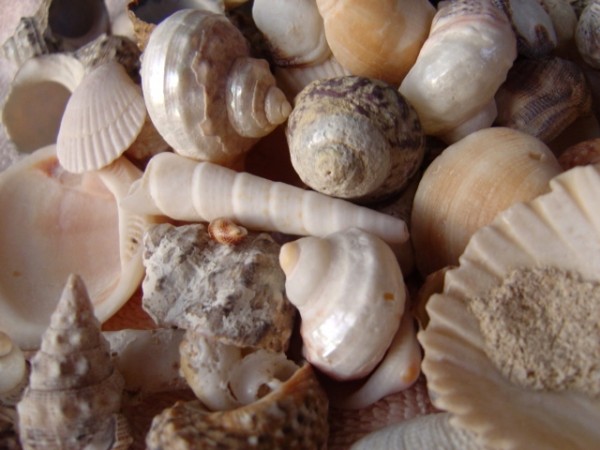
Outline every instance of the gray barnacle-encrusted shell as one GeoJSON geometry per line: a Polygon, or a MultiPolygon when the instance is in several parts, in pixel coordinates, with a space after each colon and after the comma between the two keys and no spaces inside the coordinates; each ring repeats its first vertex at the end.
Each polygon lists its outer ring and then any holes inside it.
{"type": "Polygon", "coordinates": [[[380,200],[402,190],[421,165],[425,148],[425,138],[417,113],[395,88],[381,81],[357,76],[345,76],[314,81],[296,96],[294,109],[289,117],[286,132],[292,163],[302,180],[317,191],[336,197],[365,202],[380,200]]]}
{"type": "Polygon", "coordinates": [[[264,348],[275,351],[283,351],[287,345],[296,311],[285,295],[285,276],[278,263],[279,245],[268,234],[251,232],[243,241],[234,246],[219,243],[211,239],[204,225],[198,224],[177,226],[162,224],[154,227],[145,234],[143,261],[147,272],[143,284],[143,307],[159,325],[195,329],[203,334],[217,338],[224,342],[244,347],[264,348]]]}

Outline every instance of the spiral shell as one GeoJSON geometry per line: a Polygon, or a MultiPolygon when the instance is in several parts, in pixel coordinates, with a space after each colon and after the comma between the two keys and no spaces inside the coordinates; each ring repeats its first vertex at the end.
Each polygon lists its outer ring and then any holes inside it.
{"type": "Polygon", "coordinates": [[[247,173],[238,173],[230,169],[206,162],[197,162],[173,153],[160,153],[151,159],[139,183],[134,184],[126,197],[121,200],[121,206],[131,212],[155,215],[164,215],[176,220],[195,221],[210,221],[217,218],[226,217],[249,229],[265,231],[276,231],[289,234],[322,236],[351,227],[359,227],[379,237],[390,244],[404,243],[408,238],[407,226],[403,220],[315,192],[282,183],[272,181],[247,173]]]}
{"type": "Polygon", "coordinates": [[[600,1],[596,0],[591,0],[582,12],[576,27],[575,38],[577,48],[581,56],[587,64],[596,69],[600,69],[600,1]]]}
{"type": "Polygon", "coordinates": [[[473,131],[490,126],[496,115],[494,95],[504,80],[517,55],[515,35],[505,14],[488,0],[462,0],[443,3],[434,17],[429,36],[423,45],[419,56],[400,86],[399,90],[417,111],[425,133],[439,137],[448,142],[454,142],[473,131]]]}
{"type": "Polygon", "coordinates": [[[292,164],[302,180],[309,186],[317,191],[336,197],[363,202],[380,200],[402,190],[421,165],[425,149],[425,137],[416,113],[409,103],[391,86],[383,82],[362,77],[348,76],[315,81],[308,86],[296,97],[294,109],[290,115],[286,132],[292,164]]]}
{"type": "Polygon", "coordinates": [[[356,379],[366,376],[382,359],[399,327],[405,301],[405,288],[401,270],[391,249],[380,239],[356,227],[328,235],[324,238],[306,237],[283,245],[279,256],[280,264],[286,275],[286,293],[289,299],[298,309],[302,318],[301,333],[303,340],[303,353],[308,361],[325,373],[337,379],[356,379]]]}
{"type": "Polygon", "coordinates": [[[44,334],[41,348],[33,358],[30,383],[17,407],[20,439],[24,448],[78,449],[94,443],[101,448],[113,448],[115,434],[123,384],[122,377],[112,364],[108,344],[100,332],[100,325],[94,315],[93,308],[82,279],[74,274],[68,279],[49,326],[44,334]]]}
{"type": "Polygon", "coordinates": [[[249,58],[248,44],[239,30],[223,15],[195,9],[184,9],[176,12],[159,24],[152,32],[143,56],[141,72],[143,93],[148,112],[156,128],[174,151],[191,158],[205,160],[223,164],[231,164],[242,155],[261,137],[269,133],[279,124],[286,120],[291,108],[284,94],[277,87],[266,61],[249,58]]]}
{"type": "Polygon", "coordinates": [[[326,39],[337,61],[354,75],[379,79],[398,86],[414,63],[428,33],[435,9],[427,0],[381,0],[376,2],[369,0],[317,0],[317,5],[324,21],[326,39]]]}

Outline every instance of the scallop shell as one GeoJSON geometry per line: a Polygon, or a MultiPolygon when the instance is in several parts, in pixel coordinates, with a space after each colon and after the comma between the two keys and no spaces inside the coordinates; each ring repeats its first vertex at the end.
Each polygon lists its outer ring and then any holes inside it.
{"type": "Polygon", "coordinates": [[[504,377],[488,357],[478,321],[468,306],[469,300],[487,293],[496,286],[513,270],[519,268],[550,266],[579,273],[584,279],[598,282],[600,270],[600,220],[598,216],[600,193],[600,174],[594,166],[573,168],[551,181],[551,192],[525,203],[515,205],[500,214],[492,223],[478,231],[472,238],[460,260],[460,267],[447,272],[444,293],[432,296],[427,308],[431,319],[428,328],[417,335],[426,352],[423,367],[435,405],[455,415],[455,425],[476,434],[479,443],[498,449],[524,449],[535,448],[558,449],[594,449],[600,441],[600,399],[572,391],[535,390],[515,384],[504,377]]]}
{"type": "Polygon", "coordinates": [[[579,53],[586,63],[596,69],[600,69],[600,1],[596,0],[591,0],[582,12],[576,27],[575,36],[576,45],[579,53]]]}
{"type": "Polygon", "coordinates": [[[315,81],[302,90],[295,100],[295,106],[289,117],[286,133],[292,164],[302,180],[313,189],[331,196],[366,203],[381,200],[401,191],[420,167],[425,151],[425,138],[417,113],[396,89],[384,82],[356,76],[346,76],[315,81]]]}
{"type": "Polygon", "coordinates": [[[447,142],[454,142],[474,131],[491,125],[496,113],[493,97],[505,78],[517,55],[515,35],[505,14],[488,0],[463,0],[443,3],[434,17],[429,36],[423,45],[419,56],[400,86],[399,90],[417,111],[425,134],[438,136],[447,142]]]}
{"type": "Polygon", "coordinates": [[[328,431],[327,419],[328,405],[326,394],[320,386],[310,365],[306,364],[295,372],[293,376],[278,388],[254,403],[230,411],[208,412],[198,401],[186,402],[178,402],[155,417],[146,439],[146,444],[149,450],[178,447],[182,449],[203,448],[217,442],[225,448],[246,448],[250,445],[268,448],[299,448],[322,449],[326,448],[328,431]]]}
{"type": "Polygon", "coordinates": [[[554,139],[579,117],[587,115],[591,112],[592,96],[584,74],[577,64],[562,58],[552,57],[538,60],[524,59],[516,61],[508,73],[506,80],[498,90],[495,96],[498,113],[496,125],[518,129],[537,137],[547,143],[554,139]]]}
{"type": "Polygon", "coordinates": [[[278,89],[266,61],[250,58],[248,44],[241,32],[223,15],[200,10],[189,9],[176,12],[160,23],[152,33],[142,59],[142,88],[148,112],[156,128],[166,141],[176,152],[194,159],[206,160],[225,165],[232,165],[261,137],[269,133],[278,125],[286,120],[291,108],[284,94],[278,89]]]}
{"type": "Polygon", "coordinates": [[[115,61],[109,61],[97,67],[87,74],[74,91],[66,106],[57,138],[57,154],[60,164],[67,170],[74,173],[81,173],[105,167],[122,155],[130,146],[139,134],[146,120],[146,110],[141,88],[130,79],[122,65],[115,61]]]}
{"type": "Polygon", "coordinates": [[[477,131],[448,147],[429,165],[420,181],[414,200],[411,221],[411,231],[417,266],[423,276],[449,265],[455,265],[472,235],[476,230],[492,221],[497,214],[517,202],[529,200],[548,191],[550,180],[562,171],[555,156],[542,141],[525,133],[508,128],[496,127],[477,131]]]}
{"type": "Polygon", "coordinates": [[[196,222],[213,220],[224,216],[249,229],[264,231],[276,231],[289,234],[326,236],[331,233],[351,227],[359,227],[381,238],[391,244],[406,243],[408,236],[405,222],[400,219],[318,193],[282,183],[272,181],[246,173],[238,173],[230,169],[206,162],[197,162],[173,153],[160,153],[151,159],[140,182],[133,185],[129,193],[121,202],[121,206],[134,213],[166,216],[173,219],[196,222]]]}
{"type": "Polygon", "coordinates": [[[10,139],[14,142],[19,151],[29,153],[47,145],[54,144],[56,141],[64,111],[69,98],[84,77],[85,69],[82,63],[72,56],[64,54],[50,54],[30,59],[24,63],[14,77],[2,107],[2,122],[10,139]]]}
{"type": "Polygon", "coordinates": [[[148,218],[131,214],[119,208],[117,202],[141,172],[123,158],[101,171],[80,175],[70,174],[59,165],[54,145],[34,152],[0,174],[0,210],[5,211],[0,222],[0,244],[4,267],[0,281],[0,327],[24,350],[36,349],[62,288],[61,281],[76,270],[85,280],[99,320],[104,321],[118,310],[130,297],[142,280],[143,272],[141,253],[142,234],[150,222],[148,218]]]}
{"type": "Polygon", "coordinates": [[[30,383],[17,407],[19,419],[19,433],[21,443],[25,449],[44,448],[78,449],[94,444],[100,448],[117,448],[113,445],[123,383],[122,377],[112,364],[108,344],[100,332],[100,325],[94,314],[93,307],[82,279],[76,275],[71,275],[67,280],[64,290],[43,336],[41,349],[33,356],[30,383]]]}
{"type": "Polygon", "coordinates": [[[382,0],[375,2],[368,0],[317,0],[317,5],[324,21],[326,39],[337,61],[355,75],[383,80],[394,85],[398,85],[414,63],[427,35],[436,9],[427,0],[382,0]]]}
{"type": "Polygon", "coordinates": [[[398,330],[405,302],[405,287],[400,267],[391,249],[380,239],[358,228],[351,228],[330,235],[324,238],[306,237],[282,245],[279,257],[281,266],[286,275],[285,287],[287,296],[299,311],[302,321],[300,332],[303,340],[303,354],[309,362],[331,377],[342,380],[364,378],[380,362],[398,330]]]}

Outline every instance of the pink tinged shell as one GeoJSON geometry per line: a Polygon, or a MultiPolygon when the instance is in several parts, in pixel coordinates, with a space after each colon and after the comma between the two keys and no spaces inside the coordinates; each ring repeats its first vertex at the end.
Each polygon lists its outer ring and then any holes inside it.
{"type": "Polygon", "coordinates": [[[67,170],[74,173],[80,173],[105,167],[124,153],[139,134],[146,119],[146,110],[140,87],[129,78],[123,66],[113,60],[99,66],[87,75],[73,93],[66,106],[57,139],[57,156],[62,166],[67,170]]]}

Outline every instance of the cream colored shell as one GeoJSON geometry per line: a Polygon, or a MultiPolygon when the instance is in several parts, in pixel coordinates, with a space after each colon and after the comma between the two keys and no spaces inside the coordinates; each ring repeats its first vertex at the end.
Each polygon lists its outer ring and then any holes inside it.
{"type": "Polygon", "coordinates": [[[494,221],[473,235],[460,260],[460,267],[447,272],[443,293],[433,295],[427,307],[431,319],[428,328],[417,335],[425,354],[423,366],[434,405],[455,415],[454,424],[477,435],[480,443],[496,449],[529,449],[533,448],[558,449],[571,448],[583,449],[594,448],[600,441],[600,399],[572,391],[556,391],[536,390],[518,386],[504,377],[488,357],[478,321],[468,307],[469,299],[484,295],[497,285],[514,269],[550,266],[579,273],[585,280],[600,282],[600,219],[598,215],[600,194],[600,174],[596,166],[573,168],[552,180],[550,192],[525,203],[516,204],[500,214],[494,221]]]}
{"type": "Polygon", "coordinates": [[[577,48],[581,56],[587,64],[596,69],[600,69],[600,1],[596,0],[591,0],[582,12],[576,27],[575,38],[577,48]]]}
{"type": "Polygon", "coordinates": [[[310,363],[332,377],[342,380],[361,378],[370,373],[383,357],[399,327],[405,301],[405,288],[401,270],[391,249],[380,239],[358,228],[350,228],[322,238],[306,237],[283,245],[280,254],[280,264],[286,275],[286,293],[290,301],[298,308],[301,318],[301,333],[303,341],[303,354],[310,363]]]}

